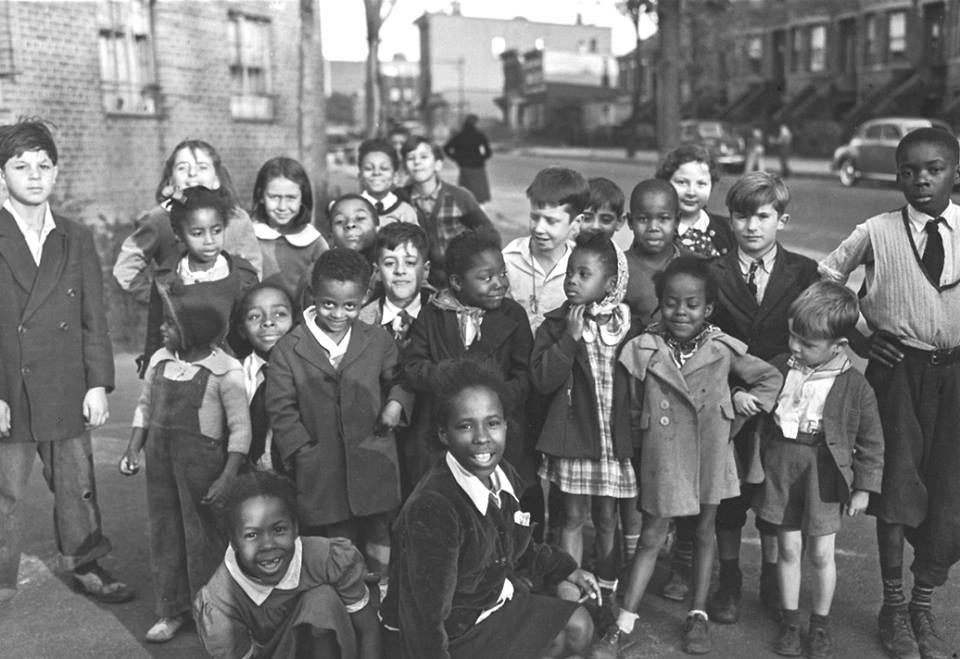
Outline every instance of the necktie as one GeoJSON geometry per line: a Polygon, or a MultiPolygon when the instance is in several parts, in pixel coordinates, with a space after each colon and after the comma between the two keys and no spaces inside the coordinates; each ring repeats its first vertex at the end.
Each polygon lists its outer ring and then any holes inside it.
{"type": "Polygon", "coordinates": [[[921,261],[930,279],[935,285],[939,286],[944,263],[944,250],[943,241],[938,228],[939,223],[944,221],[941,217],[927,222],[924,228],[927,235],[927,240],[921,261]]]}
{"type": "Polygon", "coordinates": [[[382,215],[384,211],[384,206],[382,202],[381,201],[377,201],[376,203],[375,201],[375,209],[378,215],[382,215]]]}
{"type": "Polygon", "coordinates": [[[412,318],[408,312],[402,308],[392,322],[392,332],[396,341],[403,342],[406,338],[407,332],[412,322],[412,318]]]}
{"type": "Polygon", "coordinates": [[[746,284],[748,289],[754,296],[756,299],[758,292],[758,287],[756,282],[757,272],[762,262],[761,259],[755,259],[750,264],[746,279],[746,284]]]}
{"type": "MultiPolygon", "coordinates": [[[[265,451],[265,442],[269,424],[265,402],[265,380],[261,380],[250,402],[250,412],[252,437],[249,455],[252,461],[256,462],[265,451]]],[[[263,364],[260,373],[266,377],[267,364],[263,364]]]]}

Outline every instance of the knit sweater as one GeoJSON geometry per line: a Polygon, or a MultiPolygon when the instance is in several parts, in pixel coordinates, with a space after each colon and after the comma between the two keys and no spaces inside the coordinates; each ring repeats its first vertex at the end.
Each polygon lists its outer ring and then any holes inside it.
{"type": "MultiPolygon", "coordinates": [[[[862,264],[866,265],[866,295],[860,299],[861,311],[872,331],[884,330],[899,338],[906,344],[920,349],[949,348],[960,345],[960,288],[956,282],[938,290],[927,278],[909,234],[903,209],[874,216],[856,227],[852,233],[818,265],[820,274],[844,283],[852,271],[862,264]]],[[[955,264],[954,272],[960,270],[955,264]]]]}

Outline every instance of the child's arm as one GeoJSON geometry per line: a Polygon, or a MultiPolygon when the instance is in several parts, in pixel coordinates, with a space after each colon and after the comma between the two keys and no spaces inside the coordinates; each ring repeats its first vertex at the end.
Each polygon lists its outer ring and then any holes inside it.
{"type": "Polygon", "coordinates": [[[431,393],[433,385],[436,379],[436,366],[433,361],[429,343],[429,330],[428,326],[437,312],[426,305],[412,324],[409,331],[409,341],[404,351],[402,362],[402,369],[404,378],[408,386],[415,392],[422,392],[431,393]]]}
{"type": "Polygon", "coordinates": [[[118,465],[120,473],[126,476],[136,474],[140,468],[140,454],[147,438],[147,430],[152,412],[152,388],[157,364],[154,360],[148,365],[138,401],[133,413],[131,436],[126,450],[121,457],[118,465]]]}
{"type": "Polygon", "coordinates": [[[273,438],[285,462],[291,462],[297,451],[315,441],[301,421],[297,393],[297,387],[287,353],[283,348],[283,344],[278,344],[271,352],[265,387],[265,404],[271,427],[274,431],[273,438]]]}
{"type": "Polygon", "coordinates": [[[533,388],[542,394],[550,394],[565,385],[571,373],[583,329],[584,305],[572,305],[569,309],[565,326],[555,325],[548,319],[537,328],[530,360],[530,378],[533,388]]]}
{"type": "Polygon", "coordinates": [[[853,478],[851,498],[846,507],[848,515],[853,516],[866,510],[870,492],[881,493],[884,458],[884,442],[877,400],[872,388],[864,382],[860,389],[859,399],[856,404],[860,412],[852,458],[853,478]]]}
{"type": "Polygon", "coordinates": [[[227,458],[221,475],[211,484],[201,502],[208,504],[220,503],[227,489],[237,475],[240,467],[249,450],[252,434],[252,430],[242,371],[238,368],[228,371],[217,379],[217,388],[227,427],[227,458]]]}
{"type": "Polygon", "coordinates": [[[145,274],[150,262],[153,258],[159,242],[158,223],[164,220],[159,220],[153,213],[149,213],[141,218],[139,226],[123,241],[114,266],[112,273],[120,288],[135,295],[138,300],[146,303],[149,299],[149,283],[145,274]]]}
{"type": "Polygon", "coordinates": [[[464,209],[465,213],[462,222],[466,227],[475,230],[479,229],[492,232],[497,235],[500,235],[489,218],[476,200],[472,193],[463,194],[464,209]]]}
{"type": "Polygon", "coordinates": [[[259,242],[256,237],[252,221],[247,213],[242,208],[234,207],[230,213],[230,219],[224,231],[224,238],[223,249],[230,254],[242,257],[250,263],[256,271],[258,278],[262,277],[263,269],[263,258],[259,242]]]}
{"type": "Polygon", "coordinates": [[[8,403],[4,400],[0,399],[0,438],[9,436],[12,424],[11,411],[8,403]]]}
{"type": "Polygon", "coordinates": [[[383,358],[380,376],[381,390],[386,392],[386,402],[381,412],[379,421],[382,428],[391,430],[401,424],[405,412],[408,420],[413,404],[413,394],[402,384],[401,377],[399,350],[394,340],[387,335],[385,331],[383,333],[386,338],[386,348],[383,358]]]}
{"type": "Polygon", "coordinates": [[[145,377],[146,368],[154,352],[164,343],[160,329],[163,322],[163,304],[159,292],[157,283],[155,280],[151,285],[150,298],[147,315],[146,334],[143,353],[139,362],[140,371],[139,376],[145,377]]]}
{"type": "Polygon", "coordinates": [[[847,238],[818,264],[818,271],[822,277],[842,283],[846,283],[848,277],[858,266],[873,260],[873,252],[868,230],[865,223],[860,223],[847,238]]]}
{"type": "Polygon", "coordinates": [[[746,385],[746,390],[740,390],[733,394],[733,402],[736,412],[744,416],[753,416],[762,411],[770,412],[773,408],[782,385],[783,377],[777,369],[765,361],[749,354],[738,354],[734,353],[731,358],[731,372],[742,380],[746,385]]]}
{"type": "Polygon", "coordinates": [[[518,313],[517,328],[509,342],[510,350],[510,361],[505,378],[506,392],[509,409],[521,408],[527,399],[530,387],[530,357],[533,344],[533,336],[527,314],[517,303],[514,307],[518,313]]]}
{"type": "Polygon", "coordinates": [[[358,646],[358,659],[381,659],[382,648],[380,626],[375,606],[369,604],[360,610],[349,615],[357,637],[358,646]]]}

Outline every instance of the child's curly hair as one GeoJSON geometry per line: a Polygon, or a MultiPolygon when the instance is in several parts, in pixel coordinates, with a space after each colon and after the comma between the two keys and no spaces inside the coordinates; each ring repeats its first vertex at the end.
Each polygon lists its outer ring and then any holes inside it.
{"type": "Polygon", "coordinates": [[[466,230],[450,240],[445,253],[445,268],[448,275],[456,275],[462,277],[475,263],[476,257],[482,253],[492,251],[500,252],[501,248],[499,234],[489,229],[481,229],[477,230],[466,230]]]}
{"type": "Polygon", "coordinates": [[[211,190],[203,186],[197,186],[185,189],[175,194],[170,200],[170,223],[175,234],[182,238],[185,224],[195,211],[203,209],[213,210],[219,217],[224,228],[226,227],[229,220],[229,208],[225,199],[218,191],[211,190]]]}
{"type": "Polygon", "coordinates": [[[654,275],[654,281],[656,297],[662,304],[664,291],[667,282],[673,277],[680,275],[686,275],[704,282],[705,300],[707,304],[715,304],[718,300],[718,288],[715,278],[711,275],[707,260],[697,256],[680,256],[671,261],[663,270],[654,275]]]}
{"type": "Polygon", "coordinates": [[[324,252],[317,260],[311,276],[311,288],[315,291],[319,289],[322,281],[332,280],[354,282],[366,287],[372,274],[372,266],[360,253],[349,249],[336,248],[324,252]]]}
{"type": "Polygon", "coordinates": [[[435,427],[439,429],[445,427],[450,420],[456,398],[466,389],[475,388],[485,388],[495,393],[506,410],[506,391],[504,382],[495,365],[488,360],[465,358],[442,360],[437,365],[433,388],[435,403],[433,409],[435,427]]]}
{"type": "Polygon", "coordinates": [[[699,144],[690,143],[681,145],[665,155],[658,165],[655,175],[657,179],[669,181],[680,166],[689,162],[702,162],[707,166],[711,180],[714,185],[720,180],[720,170],[712,154],[709,149],[699,144]]]}
{"type": "Polygon", "coordinates": [[[297,489],[292,481],[273,472],[267,471],[253,471],[241,475],[235,479],[227,491],[220,508],[218,524],[222,534],[228,538],[233,538],[240,521],[240,513],[243,503],[256,497],[275,498],[283,503],[294,522],[298,522],[297,511],[297,489]]]}

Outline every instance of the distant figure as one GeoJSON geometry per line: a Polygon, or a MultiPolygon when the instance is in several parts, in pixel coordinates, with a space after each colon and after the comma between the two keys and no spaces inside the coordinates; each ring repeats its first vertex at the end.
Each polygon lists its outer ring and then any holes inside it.
{"type": "Polygon", "coordinates": [[[458,184],[472,192],[478,203],[483,204],[491,200],[488,178],[485,169],[485,161],[491,157],[492,153],[486,136],[476,128],[478,117],[474,114],[470,114],[465,118],[462,130],[451,138],[445,145],[443,149],[446,155],[456,162],[460,170],[458,184]]]}
{"type": "Polygon", "coordinates": [[[788,161],[791,153],[793,136],[791,131],[785,123],[781,123],[777,135],[774,139],[774,143],[777,149],[777,154],[779,159],[781,178],[787,178],[791,173],[788,161]]]}
{"type": "Polygon", "coordinates": [[[747,140],[746,151],[746,157],[744,169],[744,173],[755,171],[759,171],[763,169],[764,144],[764,135],[762,130],[758,127],[754,127],[751,132],[747,140]]]}

